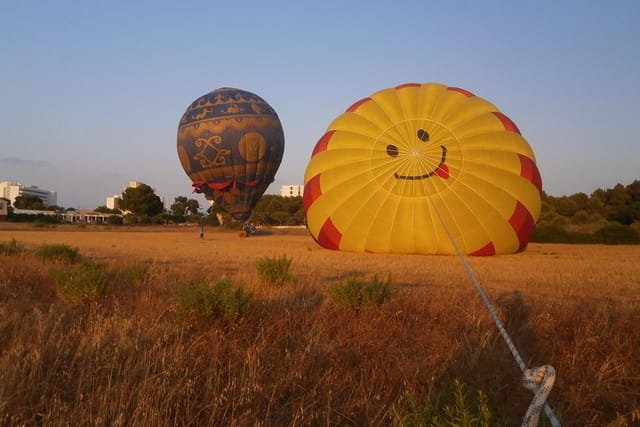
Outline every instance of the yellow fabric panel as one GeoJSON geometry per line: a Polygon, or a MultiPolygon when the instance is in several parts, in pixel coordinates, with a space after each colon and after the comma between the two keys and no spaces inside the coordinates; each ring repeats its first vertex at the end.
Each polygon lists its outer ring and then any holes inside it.
{"type": "Polygon", "coordinates": [[[492,114],[486,114],[481,116],[469,117],[469,120],[462,121],[459,125],[452,129],[452,131],[456,136],[459,141],[473,136],[496,132],[500,132],[505,133],[504,125],[499,118],[492,114]]]}
{"type": "Polygon", "coordinates": [[[456,243],[463,252],[468,252],[469,247],[474,248],[478,246],[484,246],[488,241],[487,235],[479,222],[474,210],[470,208],[465,198],[455,195],[451,196],[434,201],[436,207],[453,238],[456,243]]]}
{"type": "MultiPolygon", "coordinates": [[[[369,173],[369,161],[364,149],[345,149],[343,150],[329,150],[318,153],[313,157],[309,163],[305,173],[305,181],[307,181],[319,173],[326,171],[334,171],[331,175],[324,174],[326,180],[337,173],[337,178],[341,180],[350,180],[352,175],[365,172],[369,173]],[[345,172],[338,172],[344,168],[345,172]],[[347,176],[342,175],[347,174],[347,176]]],[[[367,154],[371,150],[366,150],[367,154]]]]}
{"type": "Polygon", "coordinates": [[[371,95],[372,100],[377,103],[379,107],[385,112],[388,118],[390,123],[399,123],[407,119],[407,117],[404,112],[396,89],[391,88],[389,89],[382,90],[371,95]]]}
{"type": "MultiPolygon", "coordinates": [[[[385,129],[393,125],[393,119],[389,116],[387,111],[383,109],[381,105],[373,99],[372,99],[363,103],[357,107],[356,111],[351,113],[359,116],[377,125],[380,130],[385,129]]],[[[329,127],[334,128],[333,125],[329,127]]]]}
{"type": "MultiPolygon", "coordinates": [[[[476,116],[474,107],[469,112],[465,107],[474,105],[474,102],[469,102],[470,98],[463,94],[455,91],[448,90],[443,96],[439,97],[437,106],[431,110],[430,118],[441,123],[447,123],[445,119],[452,117],[452,116],[464,121],[471,117],[476,116]]],[[[497,108],[493,111],[498,111],[497,108]]]]}
{"type": "Polygon", "coordinates": [[[455,240],[465,252],[472,252],[479,249],[492,241],[498,250],[504,245],[511,246],[518,243],[517,238],[508,221],[516,205],[516,199],[505,193],[501,192],[499,188],[485,182],[475,181],[472,187],[462,184],[469,175],[463,175],[460,183],[448,193],[442,197],[442,203],[451,214],[451,219],[456,225],[458,236],[455,240]]]}
{"type": "Polygon", "coordinates": [[[382,130],[379,124],[371,121],[364,117],[356,113],[347,112],[335,119],[330,126],[328,130],[344,130],[350,133],[359,134],[373,138],[380,134],[382,130]]]}
{"type": "Polygon", "coordinates": [[[525,139],[519,134],[511,132],[498,131],[475,135],[462,138],[460,141],[464,146],[464,150],[471,158],[481,151],[502,151],[522,154],[535,161],[535,154],[525,139]]]}
{"type": "Polygon", "coordinates": [[[471,188],[486,199],[491,201],[501,214],[508,219],[511,215],[515,206],[515,200],[519,200],[532,214],[534,220],[538,218],[541,204],[540,199],[540,194],[533,184],[526,179],[520,176],[520,162],[515,154],[504,153],[499,159],[495,156],[496,161],[483,163],[476,161],[476,157],[467,162],[468,166],[459,177],[460,183],[471,188]],[[513,206],[500,204],[504,200],[510,200],[514,202],[513,206]]]}
{"type": "Polygon", "coordinates": [[[493,112],[498,111],[494,105],[483,99],[478,97],[470,97],[472,98],[467,98],[459,103],[459,107],[464,108],[464,114],[460,114],[460,110],[456,109],[447,111],[443,116],[439,117],[439,119],[442,123],[446,123],[446,126],[451,129],[455,129],[466,122],[485,115],[490,114],[493,112]]]}
{"type": "Polygon", "coordinates": [[[340,213],[349,221],[340,224],[344,226],[345,236],[341,246],[376,251],[375,245],[369,242],[384,242],[384,246],[388,248],[388,238],[391,223],[397,219],[395,216],[398,198],[385,191],[375,190],[376,186],[366,186],[361,193],[353,196],[353,203],[343,207],[340,213]],[[347,212],[351,209],[358,212],[347,212]]]}
{"type": "Polygon", "coordinates": [[[334,181],[341,180],[330,174],[320,174],[320,186],[323,194],[314,202],[307,212],[307,221],[310,231],[316,230],[316,234],[328,218],[331,218],[334,225],[338,225],[335,221],[340,221],[343,229],[349,219],[339,213],[342,206],[347,205],[347,213],[355,213],[353,206],[354,194],[360,193],[363,189],[359,186],[349,185],[347,184],[330,186],[325,183],[327,178],[334,181]]]}
{"type": "Polygon", "coordinates": [[[371,142],[372,138],[370,135],[342,130],[336,130],[330,138],[327,150],[344,149],[363,149],[369,151],[373,148],[371,142]]]}
{"type": "Polygon", "coordinates": [[[447,92],[447,86],[441,84],[433,83],[431,84],[425,84],[421,85],[418,97],[418,111],[416,115],[417,118],[427,118],[432,117],[432,112],[437,106],[440,101],[440,96],[445,96],[447,92]]]}
{"type": "MultiPolygon", "coordinates": [[[[338,200],[334,200],[333,209],[331,216],[332,221],[338,230],[344,233],[348,230],[360,243],[364,240],[365,235],[356,231],[364,229],[368,232],[371,226],[372,216],[366,211],[371,207],[370,203],[376,203],[384,199],[385,193],[377,190],[379,187],[373,182],[368,182],[353,191],[346,191],[349,195],[348,199],[344,199],[341,195],[338,200]]],[[[350,235],[344,235],[342,246],[345,245],[349,240],[350,235]]],[[[327,199],[332,198],[335,190],[324,195],[327,199]]]]}

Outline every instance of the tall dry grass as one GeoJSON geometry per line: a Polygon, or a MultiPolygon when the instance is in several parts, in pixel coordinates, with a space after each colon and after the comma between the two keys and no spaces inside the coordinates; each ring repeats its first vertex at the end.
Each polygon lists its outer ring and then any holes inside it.
{"type": "MultiPolygon", "coordinates": [[[[484,390],[496,425],[518,425],[532,397],[519,383],[520,372],[456,257],[337,253],[319,248],[305,233],[275,231],[242,240],[232,233],[208,230],[202,242],[195,231],[145,229],[141,231],[65,228],[40,230],[0,228],[0,243],[14,239],[25,248],[20,254],[0,255],[0,425],[228,425],[232,426],[391,425],[416,412],[414,401],[429,402],[459,379],[470,390],[484,390]],[[231,323],[216,320],[187,323],[176,314],[175,297],[179,285],[196,280],[216,280],[225,275],[255,294],[249,314],[231,323]],[[50,271],[62,266],[34,257],[35,248],[45,243],[71,245],[86,259],[106,264],[110,286],[98,300],[78,305],[64,299],[50,271]],[[399,291],[386,303],[355,312],[331,303],[328,288],[354,271],[389,278],[399,291]],[[268,286],[259,281],[255,261],[283,255],[291,259],[292,282],[285,286],[268,286]]],[[[640,422],[640,344],[640,284],[639,247],[629,246],[532,245],[522,254],[469,260],[528,365],[551,364],[559,373],[550,401],[565,426],[635,425],[640,422]]]]}

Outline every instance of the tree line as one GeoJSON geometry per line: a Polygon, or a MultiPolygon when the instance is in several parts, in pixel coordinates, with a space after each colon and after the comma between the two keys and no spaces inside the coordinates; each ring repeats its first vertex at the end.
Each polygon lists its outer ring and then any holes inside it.
{"type": "Polygon", "coordinates": [[[581,243],[640,243],[640,180],[634,180],[630,185],[619,184],[609,189],[597,189],[590,195],[583,193],[576,193],[572,195],[556,197],[542,193],[542,211],[532,240],[540,242],[581,243]]]}
{"type": "MultiPolygon", "coordinates": [[[[542,193],[542,209],[532,241],[537,242],[592,243],[640,243],[640,180],[636,180],[627,185],[619,184],[609,189],[597,189],[590,195],[579,193],[557,197],[542,193]]],[[[134,188],[127,188],[122,194],[120,209],[109,209],[105,206],[96,207],[96,211],[111,215],[108,222],[114,224],[152,224],[195,223],[216,226],[223,224],[232,227],[237,224],[224,212],[213,206],[203,208],[197,200],[181,196],[175,198],[169,209],[165,209],[161,200],[150,186],[142,184],[134,188]]],[[[263,195],[256,205],[248,221],[257,226],[297,226],[305,224],[305,215],[302,203],[302,197],[282,197],[278,195],[263,195]]],[[[15,208],[42,210],[57,210],[64,209],[56,206],[45,207],[38,197],[26,195],[17,197],[15,201],[15,208]]],[[[50,222],[51,218],[38,218],[50,222]]]]}
{"type": "MultiPolygon", "coordinates": [[[[136,187],[129,187],[123,191],[118,209],[111,209],[104,205],[96,207],[94,211],[108,215],[107,224],[171,224],[190,223],[205,224],[215,226],[223,224],[233,227],[235,223],[227,213],[213,206],[201,207],[198,200],[181,196],[175,197],[173,202],[169,208],[165,209],[162,201],[153,188],[146,184],[141,184],[136,187]]],[[[303,225],[305,217],[301,197],[293,197],[289,198],[273,195],[264,195],[257,203],[248,221],[256,225],[264,226],[281,225],[303,225]]],[[[15,214],[13,208],[41,211],[52,211],[61,212],[74,211],[73,207],[68,209],[58,206],[45,206],[39,197],[31,195],[22,195],[17,197],[9,211],[9,221],[35,221],[51,223],[61,222],[61,219],[48,215],[37,215],[15,214]]]]}

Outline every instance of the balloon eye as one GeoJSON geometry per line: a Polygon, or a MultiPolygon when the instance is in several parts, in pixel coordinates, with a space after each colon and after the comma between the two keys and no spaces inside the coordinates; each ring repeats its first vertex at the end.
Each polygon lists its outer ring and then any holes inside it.
{"type": "Polygon", "coordinates": [[[387,154],[391,157],[395,157],[398,156],[399,153],[398,148],[394,145],[388,145],[386,148],[386,150],[387,154]]]}
{"type": "Polygon", "coordinates": [[[423,129],[419,129],[417,132],[417,137],[421,140],[425,142],[428,142],[430,138],[430,137],[429,133],[425,130],[423,129]]]}

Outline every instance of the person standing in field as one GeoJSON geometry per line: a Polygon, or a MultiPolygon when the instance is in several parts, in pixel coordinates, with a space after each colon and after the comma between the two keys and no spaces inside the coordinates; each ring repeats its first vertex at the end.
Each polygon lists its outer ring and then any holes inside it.
{"type": "Polygon", "coordinates": [[[200,224],[200,239],[203,239],[204,237],[204,225],[202,224],[200,224]]]}

